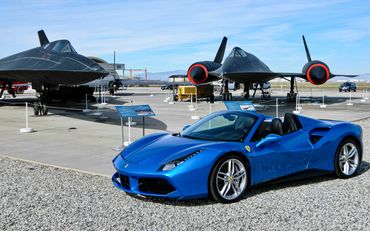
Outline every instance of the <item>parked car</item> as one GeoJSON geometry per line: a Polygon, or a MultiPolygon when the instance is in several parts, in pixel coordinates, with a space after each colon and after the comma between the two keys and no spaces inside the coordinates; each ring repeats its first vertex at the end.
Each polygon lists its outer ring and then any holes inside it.
{"type": "Polygon", "coordinates": [[[174,84],[170,83],[172,84],[163,85],[161,86],[161,90],[170,90],[177,89],[178,85],[179,84],[174,84]]]}
{"type": "Polygon", "coordinates": [[[200,198],[209,196],[219,202],[228,203],[240,200],[251,186],[300,173],[304,174],[315,171],[332,173],[340,178],[348,178],[357,174],[362,158],[362,130],[360,126],[353,123],[330,120],[318,120],[291,113],[286,113],[283,120],[249,111],[221,111],[209,115],[192,125],[185,126],[182,132],[173,134],[165,132],[147,135],[126,147],[113,161],[116,172],[112,177],[113,184],[118,188],[131,194],[178,199],[187,199],[200,198]]]}
{"type": "Polygon", "coordinates": [[[357,88],[356,84],[353,82],[347,82],[349,81],[342,83],[339,88],[339,92],[345,91],[343,92],[349,92],[351,91],[356,92],[357,88]]]}

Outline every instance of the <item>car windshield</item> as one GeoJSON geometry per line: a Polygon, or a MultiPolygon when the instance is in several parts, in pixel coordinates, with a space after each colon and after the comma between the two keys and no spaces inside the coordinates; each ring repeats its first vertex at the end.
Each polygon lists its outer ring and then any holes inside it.
{"type": "Polygon", "coordinates": [[[207,116],[198,122],[188,128],[180,134],[181,136],[194,139],[210,140],[215,141],[233,141],[242,142],[248,134],[251,129],[256,121],[257,117],[251,114],[243,112],[226,112],[226,113],[207,116]]]}

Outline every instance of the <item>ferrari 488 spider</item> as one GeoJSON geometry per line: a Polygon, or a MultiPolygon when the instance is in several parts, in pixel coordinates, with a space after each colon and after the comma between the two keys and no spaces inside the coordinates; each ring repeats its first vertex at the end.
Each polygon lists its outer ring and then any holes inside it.
{"type": "Polygon", "coordinates": [[[178,199],[200,198],[209,196],[218,201],[225,203],[234,202],[242,198],[248,187],[265,182],[309,171],[322,171],[333,173],[340,178],[349,178],[356,174],[362,158],[362,130],[360,126],[346,122],[327,120],[317,120],[289,113],[285,114],[283,121],[279,118],[274,118],[254,112],[242,111],[221,111],[209,115],[190,126],[185,126],[182,132],[176,134],[162,133],[148,135],[138,140],[127,147],[112,161],[117,172],[113,175],[112,179],[115,186],[129,193],[178,199]]]}

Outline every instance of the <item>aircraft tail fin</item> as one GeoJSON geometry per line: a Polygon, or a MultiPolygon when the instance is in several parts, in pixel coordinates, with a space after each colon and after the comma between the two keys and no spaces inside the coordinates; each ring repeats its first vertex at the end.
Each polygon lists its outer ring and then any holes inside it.
{"type": "Polygon", "coordinates": [[[223,59],[226,47],[227,41],[227,37],[223,37],[223,39],[218,50],[214,60],[214,62],[221,64],[221,63],[223,59]]]}
{"type": "Polygon", "coordinates": [[[41,47],[42,46],[49,43],[49,41],[44,31],[45,30],[40,30],[39,32],[38,30],[38,34],[41,47]]]}
{"type": "Polygon", "coordinates": [[[308,62],[311,62],[312,60],[310,54],[310,52],[307,45],[304,35],[302,35],[302,37],[304,45],[307,58],[308,62]]]}

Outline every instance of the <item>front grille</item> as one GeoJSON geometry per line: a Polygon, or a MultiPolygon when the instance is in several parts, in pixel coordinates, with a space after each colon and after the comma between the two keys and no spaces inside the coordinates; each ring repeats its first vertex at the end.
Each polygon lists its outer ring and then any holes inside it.
{"type": "Polygon", "coordinates": [[[129,178],[130,177],[119,174],[120,182],[122,186],[123,187],[127,189],[130,189],[130,183],[129,178]]]}
{"type": "Polygon", "coordinates": [[[174,191],[175,189],[172,185],[165,180],[160,178],[141,178],[138,180],[139,184],[139,190],[146,193],[159,194],[160,194],[164,195],[174,191]]]}

